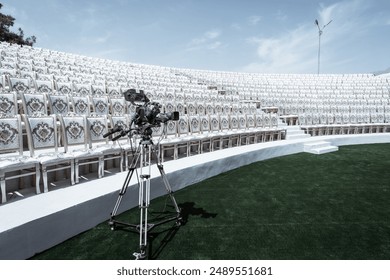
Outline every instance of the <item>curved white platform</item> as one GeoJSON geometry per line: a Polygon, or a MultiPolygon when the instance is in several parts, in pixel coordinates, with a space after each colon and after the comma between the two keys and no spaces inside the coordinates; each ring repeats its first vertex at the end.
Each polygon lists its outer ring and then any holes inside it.
{"type": "MultiPolygon", "coordinates": [[[[34,196],[0,206],[0,259],[25,259],[64,241],[109,219],[113,207],[126,176],[128,172],[123,172],[114,175],[82,183],[69,187],[34,196]]],[[[345,135],[315,137],[302,139],[276,141],[232,148],[190,157],[164,163],[164,169],[173,190],[178,190],[218,174],[255,162],[281,156],[303,152],[305,145],[315,142],[322,141],[330,142],[334,146],[379,143],[390,143],[390,132],[381,134],[345,135]]],[[[122,201],[119,213],[138,205],[138,190],[136,184],[136,177],[133,176],[132,184],[122,201]]],[[[152,198],[157,197],[166,193],[157,168],[152,167],[152,187],[151,194],[152,198]]]]}

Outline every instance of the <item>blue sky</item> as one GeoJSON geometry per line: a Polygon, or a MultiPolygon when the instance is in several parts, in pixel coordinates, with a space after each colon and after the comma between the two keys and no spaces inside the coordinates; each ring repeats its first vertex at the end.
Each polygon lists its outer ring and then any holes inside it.
{"type": "Polygon", "coordinates": [[[321,73],[369,73],[390,67],[390,0],[346,0],[342,1],[280,0],[103,0],[0,0],[3,5],[2,13],[11,15],[16,18],[14,29],[21,27],[26,36],[36,35],[37,39],[35,46],[43,48],[96,57],[139,63],[185,68],[226,71],[273,73],[317,73],[318,59],[318,29],[314,22],[317,18],[321,27],[332,20],[321,35],[321,73]]]}

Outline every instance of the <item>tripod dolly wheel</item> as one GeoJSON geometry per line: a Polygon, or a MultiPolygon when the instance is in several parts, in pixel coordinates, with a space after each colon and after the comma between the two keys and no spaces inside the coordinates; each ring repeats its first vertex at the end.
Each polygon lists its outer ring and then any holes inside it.
{"type": "Polygon", "coordinates": [[[108,223],[112,232],[113,231],[116,229],[115,222],[111,221],[108,223]]]}

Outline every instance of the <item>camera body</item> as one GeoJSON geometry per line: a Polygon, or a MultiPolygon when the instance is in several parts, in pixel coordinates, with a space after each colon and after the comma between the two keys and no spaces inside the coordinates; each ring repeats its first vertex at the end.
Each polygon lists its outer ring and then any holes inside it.
{"type": "Polygon", "coordinates": [[[149,127],[158,127],[162,124],[166,123],[171,120],[175,121],[179,120],[179,112],[176,111],[171,113],[161,113],[162,106],[157,102],[151,102],[144,93],[143,90],[136,91],[135,89],[129,89],[123,93],[126,101],[130,102],[136,106],[136,112],[134,116],[133,121],[135,125],[139,130],[144,132],[148,131],[151,135],[149,127]]]}

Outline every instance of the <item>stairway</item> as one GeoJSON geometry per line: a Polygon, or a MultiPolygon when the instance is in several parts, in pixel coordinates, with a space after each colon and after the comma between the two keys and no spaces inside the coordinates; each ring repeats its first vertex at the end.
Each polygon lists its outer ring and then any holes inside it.
{"type": "Polygon", "coordinates": [[[304,146],[304,152],[315,154],[322,154],[331,152],[338,151],[338,147],[336,146],[332,146],[330,142],[324,141],[317,141],[315,142],[305,143],[304,146]]]}
{"type": "Polygon", "coordinates": [[[303,130],[300,129],[300,126],[289,126],[285,125],[286,131],[286,140],[290,140],[301,139],[310,138],[311,136],[310,134],[306,134],[303,130]]]}

